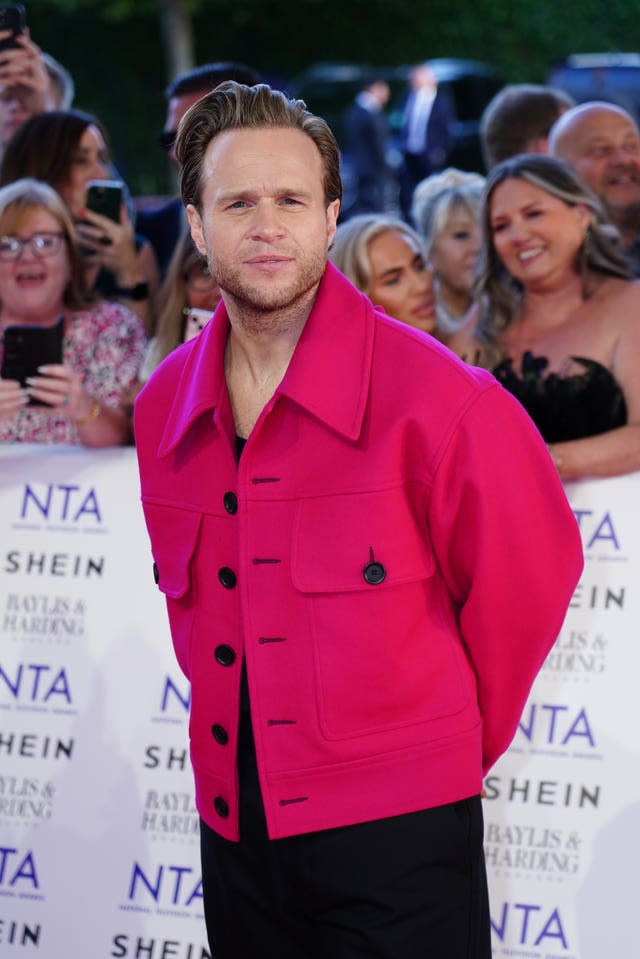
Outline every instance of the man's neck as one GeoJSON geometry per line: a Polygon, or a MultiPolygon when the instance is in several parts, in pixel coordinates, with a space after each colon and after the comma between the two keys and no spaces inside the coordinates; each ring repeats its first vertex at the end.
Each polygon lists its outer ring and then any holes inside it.
{"type": "Polygon", "coordinates": [[[244,307],[240,310],[237,304],[225,297],[231,328],[225,351],[225,374],[231,402],[237,434],[244,437],[249,435],[262,410],[271,398],[285,374],[296,346],[307,320],[316,294],[315,289],[307,302],[286,310],[268,311],[251,311],[244,307]]]}

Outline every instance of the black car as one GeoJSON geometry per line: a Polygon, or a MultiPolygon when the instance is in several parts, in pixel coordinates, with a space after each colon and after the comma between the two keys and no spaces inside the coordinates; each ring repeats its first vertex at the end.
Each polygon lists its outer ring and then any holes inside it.
{"type": "Polygon", "coordinates": [[[640,123],[640,53],[618,53],[616,54],[577,54],[569,57],[551,69],[548,78],[548,83],[567,92],[579,103],[594,100],[599,100],[614,103],[628,111],[640,123]]]}

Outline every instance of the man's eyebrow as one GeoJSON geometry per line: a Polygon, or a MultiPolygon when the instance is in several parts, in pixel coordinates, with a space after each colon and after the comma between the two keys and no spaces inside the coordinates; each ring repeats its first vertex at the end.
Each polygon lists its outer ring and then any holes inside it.
{"type": "MultiPolygon", "coordinates": [[[[216,202],[224,202],[229,200],[248,199],[254,199],[262,195],[262,193],[253,189],[233,188],[235,189],[222,190],[216,195],[216,202]]],[[[310,198],[312,195],[312,191],[301,187],[279,187],[269,195],[278,198],[290,196],[293,197],[310,198]]]]}

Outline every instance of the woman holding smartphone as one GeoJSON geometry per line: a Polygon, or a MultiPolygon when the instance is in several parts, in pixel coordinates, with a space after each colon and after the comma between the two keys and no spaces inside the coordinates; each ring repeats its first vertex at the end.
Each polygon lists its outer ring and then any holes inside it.
{"type": "Polygon", "coordinates": [[[32,177],[48,183],[60,194],[76,223],[77,238],[82,249],[86,287],[107,299],[121,302],[137,313],[148,332],[152,332],[155,324],[152,305],[159,285],[159,273],[153,249],[147,241],[135,234],[124,202],[120,203],[116,220],[90,209],[88,203],[88,189],[90,181],[109,179],[111,173],[105,137],[96,118],[80,111],[71,110],[47,112],[31,117],[16,132],[7,145],[0,172],[0,186],[24,177],[32,177]]]}
{"type": "Polygon", "coordinates": [[[123,444],[130,439],[130,422],[121,405],[121,397],[135,382],[147,339],[139,319],[124,306],[86,295],[81,260],[70,215],[57,193],[47,185],[31,179],[23,179],[0,189],[0,442],[61,443],[100,447],[123,444]],[[60,353],[43,354],[45,339],[48,343],[57,329],[60,334],[60,353]],[[38,361],[27,352],[39,350],[38,361]]]}

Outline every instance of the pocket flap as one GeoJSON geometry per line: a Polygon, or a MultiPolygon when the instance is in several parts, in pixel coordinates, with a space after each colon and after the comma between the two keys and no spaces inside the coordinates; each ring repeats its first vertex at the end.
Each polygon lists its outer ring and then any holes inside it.
{"type": "Polygon", "coordinates": [[[188,590],[190,581],[190,565],[197,543],[202,517],[200,513],[142,501],[157,573],[157,582],[161,591],[170,597],[176,599],[185,595],[188,590]]]}
{"type": "Polygon", "coordinates": [[[390,490],[344,494],[309,499],[300,503],[294,533],[292,572],[294,585],[302,592],[313,593],[381,589],[430,577],[435,572],[435,562],[426,521],[419,519],[421,498],[415,485],[390,490]]]}

